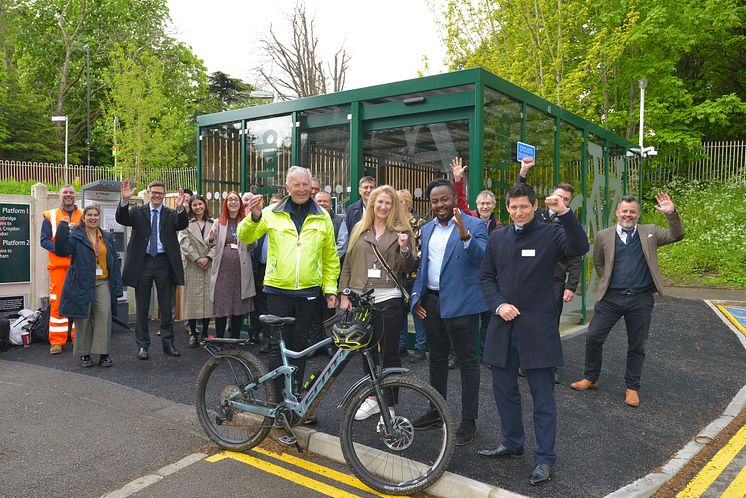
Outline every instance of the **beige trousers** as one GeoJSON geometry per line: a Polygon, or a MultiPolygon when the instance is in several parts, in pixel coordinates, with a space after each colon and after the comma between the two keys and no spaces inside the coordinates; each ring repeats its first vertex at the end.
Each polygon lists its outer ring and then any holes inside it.
{"type": "Polygon", "coordinates": [[[87,319],[78,318],[74,319],[76,332],[73,351],[74,356],[84,356],[90,354],[109,354],[111,338],[112,324],[111,299],[108,279],[96,280],[95,287],[95,297],[89,308],[89,314],[87,319]]]}

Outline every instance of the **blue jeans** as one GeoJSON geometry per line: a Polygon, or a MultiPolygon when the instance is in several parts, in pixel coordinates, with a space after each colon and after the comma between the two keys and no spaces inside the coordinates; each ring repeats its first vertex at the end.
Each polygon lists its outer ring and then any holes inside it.
{"type": "MultiPolygon", "coordinates": [[[[425,351],[426,347],[426,336],[423,322],[413,313],[412,314],[415,331],[415,350],[420,351],[425,351]]],[[[405,313],[400,334],[400,348],[407,348],[408,344],[408,318],[409,312],[405,313]]],[[[404,283],[407,292],[411,294],[414,282],[412,281],[408,281],[404,283]]]]}

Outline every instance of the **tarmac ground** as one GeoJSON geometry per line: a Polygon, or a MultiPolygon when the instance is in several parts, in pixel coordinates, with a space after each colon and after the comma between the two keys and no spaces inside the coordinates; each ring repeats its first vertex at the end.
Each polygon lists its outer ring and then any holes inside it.
{"type": "MultiPolygon", "coordinates": [[[[553,481],[541,487],[531,487],[526,480],[533,466],[531,453],[534,448],[530,397],[524,380],[520,380],[527,438],[525,457],[504,461],[481,460],[476,453],[478,449],[494,447],[498,443],[499,427],[490,384],[490,370],[483,366],[480,394],[480,414],[475,442],[457,449],[448,471],[516,493],[536,497],[595,497],[608,495],[661,468],[710,423],[719,417],[746,382],[746,352],[740,340],[701,298],[656,297],[639,408],[630,408],[623,403],[626,341],[623,322],[616,325],[605,346],[605,361],[599,389],[593,392],[575,392],[568,385],[582,376],[584,349],[583,334],[569,334],[563,338],[565,365],[555,393],[558,407],[557,462],[553,481]]],[[[47,345],[37,344],[0,354],[0,388],[4,397],[15,392],[14,402],[0,404],[2,417],[33,416],[28,397],[37,395],[40,403],[55,403],[59,394],[53,389],[44,389],[57,370],[81,375],[63,377],[74,384],[65,389],[68,400],[80,395],[100,409],[89,415],[99,434],[99,445],[107,445],[106,431],[119,435],[120,458],[110,465],[131,465],[153,455],[137,453],[148,438],[147,423],[140,429],[136,414],[157,412],[173,418],[172,447],[153,450],[177,454],[204,443],[193,425],[194,384],[198,371],[209,356],[203,349],[186,349],[186,336],[177,325],[176,343],[183,355],[177,359],[162,355],[158,338],[152,332],[151,357],[148,361],[137,360],[133,332],[117,331],[112,338],[113,367],[81,369],[67,346],[65,354],[50,356],[47,345]],[[147,393],[153,406],[131,407],[117,401],[123,386],[147,393]],[[48,368],[28,370],[28,376],[21,379],[13,376],[14,362],[48,368]],[[25,381],[27,396],[21,393],[25,381]]],[[[32,469],[36,452],[42,451],[50,460],[55,450],[56,424],[31,418],[29,430],[12,433],[9,445],[0,454],[0,464],[6,468],[17,453],[27,455],[25,462],[32,469]]],[[[315,430],[337,436],[341,413],[336,407],[347,388],[362,375],[361,362],[354,358],[318,407],[319,423],[315,430]]],[[[460,413],[460,380],[458,370],[452,370],[449,379],[449,404],[458,420],[460,413]]],[[[421,379],[428,379],[428,362],[413,364],[404,358],[402,363],[421,379]]],[[[81,423],[80,414],[60,414],[67,424],[81,423]]],[[[313,358],[307,372],[324,365],[326,357],[313,358]]],[[[77,456],[79,464],[92,465],[90,451],[77,456]]],[[[65,466],[71,460],[60,454],[58,465],[65,466]]]]}

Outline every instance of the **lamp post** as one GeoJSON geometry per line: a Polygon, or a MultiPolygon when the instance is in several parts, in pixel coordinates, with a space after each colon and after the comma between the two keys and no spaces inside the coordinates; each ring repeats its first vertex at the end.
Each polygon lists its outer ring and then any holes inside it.
{"type": "Polygon", "coordinates": [[[645,94],[645,90],[649,81],[645,78],[641,78],[638,82],[640,90],[640,114],[639,137],[639,146],[641,157],[644,157],[643,139],[644,133],[644,116],[645,94]]]}
{"type": "Polygon", "coordinates": [[[90,100],[90,58],[89,47],[87,44],[83,46],[86,52],[86,65],[87,75],[86,79],[87,97],[87,166],[90,167],[90,100]]]}
{"type": "Polygon", "coordinates": [[[52,116],[52,122],[65,122],[65,146],[64,169],[64,178],[65,184],[69,184],[68,177],[68,116],[64,115],[65,116],[52,116]]]}

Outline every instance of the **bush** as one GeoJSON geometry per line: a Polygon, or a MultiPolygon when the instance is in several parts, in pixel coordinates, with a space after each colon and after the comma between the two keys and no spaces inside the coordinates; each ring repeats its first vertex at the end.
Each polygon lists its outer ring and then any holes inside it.
{"type": "MultiPolygon", "coordinates": [[[[746,220],[743,215],[744,201],[746,197],[746,186],[720,183],[690,182],[675,181],[667,185],[664,190],[669,194],[682,218],[686,234],[684,240],[658,249],[661,273],[676,285],[742,288],[746,287],[746,220]]],[[[654,197],[658,190],[649,189],[644,204],[642,222],[667,227],[665,217],[653,208],[656,203],[654,197]]]]}
{"type": "MultiPolygon", "coordinates": [[[[0,181],[0,194],[26,195],[30,195],[31,193],[32,186],[40,182],[33,180],[28,180],[20,181],[13,179],[4,179],[0,181]]],[[[54,192],[59,191],[59,186],[54,184],[47,184],[49,191],[54,192]]]]}

